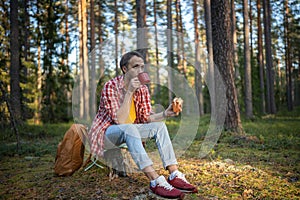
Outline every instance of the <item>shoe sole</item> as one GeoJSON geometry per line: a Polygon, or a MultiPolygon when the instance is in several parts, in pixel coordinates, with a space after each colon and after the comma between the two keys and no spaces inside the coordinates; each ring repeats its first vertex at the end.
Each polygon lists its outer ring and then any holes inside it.
{"type": "Polygon", "coordinates": [[[198,191],[196,190],[191,190],[193,191],[189,190],[187,190],[176,188],[179,190],[184,193],[198,193],[198,191]]]}
{"type": "Polygon", "coordinates": [[[183,193],[179,196],[181,197],[169,198],[160,196],[156,194],[151,191],[149,191],[149,196],[153,197],[158,200],[163,200],[174,199],[183,200],[185,196],[185,193],[183,193]]]}

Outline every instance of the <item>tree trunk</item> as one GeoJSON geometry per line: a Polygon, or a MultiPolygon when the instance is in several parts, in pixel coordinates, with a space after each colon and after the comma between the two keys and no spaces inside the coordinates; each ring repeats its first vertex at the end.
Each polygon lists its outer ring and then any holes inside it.
{"type": "MultiPolygon", "coordinates": [[[[41,107],[42,95],[41,91],[42,87],[42,77],[41,58],[41,38],[42,38],[40,30],[41,30],[41,23],[40,19],[37,19],[37,65],[36,80],[37,82],[35,90],[36,90],[36,94],[34,102],[35,107],[34,118],[34,123],[36,124],[40,124],[41,120],[41,107]]],[[[39,17],[39,11],[40,11],[38,3],[37,2],[36,8],[37,6],[37,14],[39,17]]]]}
{"type": "MultiPolygon", "coordinates": [[[[20,82],[24,84],[25,85],[27,85],[28,81],[28,75],[32,74],[27,72],[29,72],[27,63],[29,63],[30,53],[30,42],[32,38],[30,34],[30,28],[29,9],[29,2],[28,0],[24,0],[23,2],[24,12],[24,21],[20,21],[24,23],[23,30],[19,31],[21,32],[22,42],[21,47],[23,44],[24,48],[23,53],[24,58],[23,59],[25,64],[24,65],[21,61],[20,66],[20,70],[21,68],[20,74],[22,74],[20,77],[20,82]],[[24,31],[23,35],[22,31],[24,31]]],[[[21,110],[22,116],[20,117],[24,120],[29,118],[28,113],[28,109],[26,103],[21,103],[21,110]]],[[[22,90],[21,95],[21,102],[29,102],[27,95],[30,93],[29,88],[26,87],[22,90]]],[[[21,51],[21,59],[22,57],[22,49],[21,51]]]]}
{"type": "Polygon", "coordinates": [[[214,116],[216,106],[216,102],[215,83],[215,77],[214,73],[215,73],[214,67],[213,54],[213,47],[212,34],[211,15],[211,1],[209,0],[204,0],[205,15],[206,31],[207,48],[208,54],[208,79],[207,83],[209,90],[210,98],[211,110],[211,114],[214,116]]]}
{"type": "MultiPolygon", "coordinates": [[[[30,22],[28,10],[28,0],[24,0],[24,11],[25,25],[24,46],[24,59],[27,63],[30,52],[30,43],[27,41],[30,41],[30,22]]],[[[27,68],[28,67],[24,67],[24,76],[27,77],[27,72],[28,74],[27,68]]]]}
{"type": "Polygon", "coordinates": [[[230,14],[230,6],[228,0],[211,0],[211,10],[213,10],[212,15],[212,27],[213,49],[214,61],[216,65],[219,70],[224,82],[226,87],[227,109],[226,117],[224,126],[225,130],[230,130],[235,132],[242,133],[243,131],[241,122],[240,117],[240,113],[238,105],[238,101],[236,92],[236,88],[234,83],[233,66],[233,45],[231,31],[231,22],[229,12],[230,14]]]}
{"type": "Polygon", "coordinates": [[[118,62],[118,34],[119,33],[118,30],[118,4],[117,0],[114,0],[114,6],[115,10],[114,17],[114,24],[115,40],[115,63],[116,67],[115,65],[116,76],[118,76],[119,72],[118,67],[119,63],[118,62]]]}
{"type": "Polygon", "coordinates": [[[11,32],[10,37],[10,47],[11,51],[10,58],[11,62],[10,73],[10,97],[11,105],[13,105],[12,109],[12,113],[17,122],[21,120],[21,98],[20,77],[20,60],[19,43],[19,39],[18,8],[18,0],[11,0],[10,5],[10,28],[11,32]]]}
{"type": "MultiPolygon", "coordinates": [[[[120,26],[121,32],[121,36],[123,39],[121,40],[120,49],[121,55],[124,55],[126,51],[125,46],[124,38],[126,37],[126,32],[127,32],[125,28],[127,21],[127,20],[123,15],[121,18],[122,29],[120,26]]],[[[126,1],[122,1],[122,13],[126,13],[126,1]]]]}
{"type": "Polygon", "coordinates": [[[250,60],[252,60],[253,56],[253,25],[252,10],[252,0],[249,0],[249,24],[250,34],[249,32],[250,36],[250,55],[251,53],[250,57],[250,60]]]}
{"type": "MultiPolygon", "coordinates": [[[[65,16],[65,34],[66,40],[65,55],[66,53],[65,60],[65,64],[67,68],[67,73],[70,74],[69,60],[70,50],[70,45],[69,22],[69,4],[69,0],[65,0],[65,7],[66,11],[65,16]]],[[[66,92],[67,100],[68,102],[72,102],[72,92],[68,91],[68,88],[66,92]]],[[[68,117],[71,117],[72,115],[72,106],[70,106],[68,105],[67,113],[68,117]]]]}
{"type": "Polygon", "coordinates": [[[157,17],[156,4],[156,0],[153,0],[154,18],[155,37],[155,52],[156,70],[156,77],[157,87],[155,92],[155,96],[156,98],[157,104],[160,104],[160,94],[161,90],[160,79],[159,68],[160,70],[159,64],[159,60],[158,43],[158,39],[157,22],[157,17]]]}
{"type": "Polygon", "coordinates": [[[180,27],[179,8],[179,2],[180,2],[179,0],[175,0],[176,12],[176,21],[175,19],[176,27],[176,46],[177,46],[176,50],[177,66],[178,71],[181,72],[182,68],[181,59],[181,54],[180,49],[181,51],[180,44],[180,31],[181,33],[180,27]]]}
{"type": "MultiPolygon", "coordinates": [[[[233,41],[234,57],[234,67],[235,79],[238,80],[240,79],[239,65],[238,61],[238,57],[237,40],[236,23],[236,16],[234,0],[231,0],[231,19],[232,23],[231,28],[233,41]]],[[[238,87],[237,89],[237,94],[239,94],[238,87]]]]}
{"type": "Polygon", "coordinates": [[[173,93],[172,95],[173,85],[173,71],[172,73],[173,65],[173,49],[172,30],[172,2],[171,0],[167,0],[167,39],[167,44],[168,62],[168,85],[169,93],[168,91],[169,100],[169,104],[171,104],[173,99],[173,93]]]}
{"type": "Polygon", "coordinates": [[[146,63],[147,63],[148,59],[147,45],[147,41],[146,24],[146,7],[145,0],[136,0],[136,4],[137,22],[137,47],[138,51],[142,54],[146,63]]]}
{"type": "Polygon", "coordinates": [[[203,108],[203,102],[202,83],[202,79],[201,75],[202,69],[201,71],[200,56],[199,48],[200,50],[199,41],[199,34],[198,21],[197,4],[197,0],[194,0],[193,3],[193,14],[194,28],[194,32],[195,50],[195,86],[196,94],[199,106],[199,113],[201,117],[204,113],[203,108]]]}
{"type": "Polygon", "coordinates": [[[252,97],[252,92],[251,73],[251,60],[250,55],[249,36],[249,19],[248,4],[248,0],[243,0],[244,18],[244,58],[245,78],[244,82],[245,92],[245,113],[247,118],[249,119],[253,118],[253,114],[252,97]]]}
{"type": "Polygon", "coordinates": [[[259,70],[260,88],[261,106],[261,111],[264,115],[266,111],[265,108],[265,92],[264,71],[264,63],[263,52],[262,35],[261,16],[261,0],[257,0],[257,15],[258,33],[258,55],[259,70]]]}
{"type": "Polygon", "coordinates": [[[95,67],[96,51],[95,46],[96,48],[95,33],[95,11],[94,13],[95,8],[94,4],[94,0],[90,0],[90,40],[91,48],[90,52],[91,56],[91,71],[90,75],[91,79],[90,86],[91,84],[90,97],[90,113],[89,113],[92,118],[96,113],[96,86],[97,82],[96,77],[96,71],[95,67]]]}
{"type": "MultiPolygon", "coordinates": [[[[184,38],[184,32],[182,16],[182,12],[180,0],[177,0],[178,2],[179,15],[179,19],[180,35],[181,37],[179,38],[180,42],[180,47],[182,55],[181,63],[182,67],[182,73],[185,78],[186,81],[187,79],[187,65],[185,51],[184,43],[185,45],[184,38]]],[[[184,107],[187,115],[189,115],[191,112],[191,103],[190,103],[187,98],[184,102],[184,107]]],[[[186,98],[188,95],[188,88],[184,88],[186,98]]],[[[185,83],[185,87],[188,87],[187,83],[186,85],[185,83]]]]}
{"type": "Polygon", "coordinates": [[[274,71],[271,44],[272,46],[271,40],[272,36],[271,35],[271,18],[270,1],[268,0],[263,0],[264,20],[264,26],[265,42],[266,60],[266,64],[267,90],[267,105],[268,110],[267,111],[271,114],[275,114],[276,112],[275,98],[274,87],[274,71]]]}
{"type": "Polygon", "coordinates": [[[286,91],[287,105],[288,111],[292,111],[293,109],[292,90],[292,85],[291,66],[292,64],[290,55],[291,55],[290,49],[291,49],[289,33],[289,13],[288,0],[285,0],[284,7],[285,5],[284,24],[284,29],[285,47],[285,53],[286,79],[286,91]]]}
{"type": "Polygon", "coordinates": [[[100,0],[98,4],[99,9],[99,13],[98,26],[99,44],[100,48],[99,49],[99,60],[100,72],[100,76],[97,78],[102,78],[102,77],[104,73],[104,63],[102,53],[102,46],[101,48],[103,41],[103,23],[104,25],[102,18],[102,5],[100,0]]]}
{"type": "Polygon", "coordinates": [[[78,5],[79,9],[79,16],[80,44],[80,74],[80,88],[81,92],[80,97],[81,98],[80,105],[80,118],[85,120],[87,121],[89,120],[88,116],[90,112],[89,111],[89,77],[88,62],[87,41],[87,25],[86,4],[86,0],[80,0],[78,5]]]}

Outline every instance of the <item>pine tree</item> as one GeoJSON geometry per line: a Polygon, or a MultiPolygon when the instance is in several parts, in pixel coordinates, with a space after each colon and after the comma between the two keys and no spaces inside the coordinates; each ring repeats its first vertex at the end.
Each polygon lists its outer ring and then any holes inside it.
{"type": "Polygon", "coordinates": [[[251,72],[251,59],[250,55],[249,36],[249,19],[248,4],[248,0],[243,0],[244,21],[244,58],[245,78],[244,82],[245,92],[245,106],[246,116],[247,118],[251,118],[253,117],[252,98],[252,91],[251,72]]]}
{"type": "Polygon", "coordinates": [[[214,61],[222,77],[225,84],[226,90],[227,105],[227,109],[224,127],[227,130],[231,130],[239,133],[243,132],[238,104],[236,89],[234,82],[233,67],[233,50],[231,32],[230,8],[228,0],[211,0],[211,10],[215,10],[212,13],[212,29],[213,47],[214,61]]]}
{"type": "Polygon", "coordinates": [[[12,0],[10,3],[10,28],[11,32],[10,37],[10,50],[11,48],[10,61],[11,64],[10,69],[10,97],[11,105],[13,105],[12,109],[12,113],[18,122],[19,120],[20,122],[22,116],[21,111],[21,97],[20,76],[20,62],[19,41],[19,27],[18,18],[19,20],[18,11],[18,0],[12,0]]]}
{"type": "Polygon", "coordinates": [[[271,29],[271,15],[270,4],[270,0],[263,0],[264,20],[264,28],[265,42],[266,60],[266,64],[267,90],[267,111],[272,114],[276,113],[275,97],[274,88],[274,71],[272,54],[271,29]]]}

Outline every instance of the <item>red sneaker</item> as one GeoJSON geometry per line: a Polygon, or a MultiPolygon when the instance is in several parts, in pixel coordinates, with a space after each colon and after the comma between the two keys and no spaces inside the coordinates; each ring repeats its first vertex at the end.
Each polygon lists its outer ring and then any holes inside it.
{"type": "Polygon", "coordinates": [[[150,188],[154,194],[158,195],[162,197],[173,199],[183,199],[185,195],[184,193],[179,190],[175,188],[167,182],[164,176],[161,176],[156,179],[156,186],[152,188],[150,184],[150,188]]]}
{"type": "Polygon", "coordinates": [[[197,193],[198,191],[196,187],[189,183],[186,179],[184,174],[178,171],[177,171],[176,175],[171,181],[169,176],[168,181],[173,187],[174,187],[182,191],[183,192],[197,193]]]}

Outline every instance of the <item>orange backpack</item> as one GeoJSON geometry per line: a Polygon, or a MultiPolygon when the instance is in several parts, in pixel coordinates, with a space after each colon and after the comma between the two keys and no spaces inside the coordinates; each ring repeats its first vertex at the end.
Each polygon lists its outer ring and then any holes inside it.
{"type": "Polygon", "coordinates": [[[84,156],[84,140],[87,132],[87,128],[83,125],[79,124],[73,124],[70,128],[65,134],[63,139],[58,145],[57,152],[55,160],[55,164],[54,169],[55,173],[59,176],[70,176],[77,170],[81,167],[83,162],[84,156]]]}

